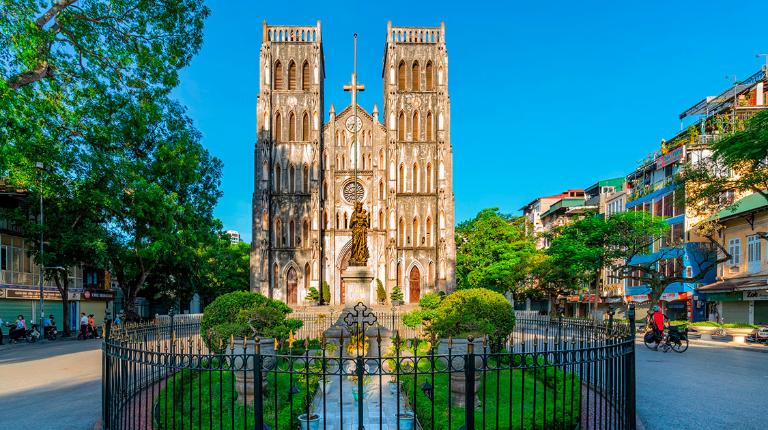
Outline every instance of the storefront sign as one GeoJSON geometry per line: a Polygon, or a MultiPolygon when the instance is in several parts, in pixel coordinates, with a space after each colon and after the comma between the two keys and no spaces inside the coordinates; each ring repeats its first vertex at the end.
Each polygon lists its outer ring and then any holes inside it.
{"type": "Polygon", "coordinates": [[[674,292],[676,293],[663,293],[661,296],[661,300],[664,301],[670,302],[680,300],[686,300],[691,298],[691,296],[690,292],[684,292],[680,293],[674,292]]]}
{"type": "MultiPolygon", "coordinates": [[[[13,289],[0,289],[0,298],[28,300],[40,300],[40,295],[39,290],[13,289]]],[[[44,291],[43,294],[44,300],[62,300],[61,296],[58,292],[44,291]]]]}
{"type": "Polygon", "coordinates": [[[753,291],[743,291],[743,301],[758,300],[768,300],[768,290],[757,290],[753,291]]]}
{"type": "Polygon", "coordinates": [[[110,301],[114,299],[114,292],[110,290],[85,290],[82,296],[84,300],[97,300],[110,301]]]}
{"type": "Polygon", "coordinates": [[[679,160],[683,159],[685,152],[685,146],[681,146],[667,153],[660,156],[656,159],[656,168],[660,169],[679,160]]]}
{"type": "Polygon", "coordinates": [[[642,295],[627,296],[627,301],[631,303],[642,303],[646,302],[650,300],[650,296],[647,294],[640,294],[642,295]]]}
{"type": "Polygon", "coordinates": [[[570,295],[572,296],[568,296],[567,301],[570,302],[579,302],[580,298],[578,295],[570,295]]]}

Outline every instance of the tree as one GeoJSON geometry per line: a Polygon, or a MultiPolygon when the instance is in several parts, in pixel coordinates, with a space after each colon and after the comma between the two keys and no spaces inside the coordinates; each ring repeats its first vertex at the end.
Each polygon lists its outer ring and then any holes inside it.
{"type": "Polygon", "coordinates": [[[222,237],[207,246],[200,246],[197,251],[197,266],[194,276],[194,282],[196,289],[205,303],[208,303],[220,295],[236,291],[249,291],[249,271],[250,245],[243,242],[231,244],[228,238],[222,237]]]}
{"type": "Polygon", "coordinates": [[[525,233],[523,219],[501,214],[497,208],[482,209],[475,217],[462,223],[456,228],[455,237],[457,251],[456,256],[456,266],[457,288],[465,288],[484,287],[503,293],[516,290],[530,277],[532,267],[540,257],[532,238],[525,233]]]}

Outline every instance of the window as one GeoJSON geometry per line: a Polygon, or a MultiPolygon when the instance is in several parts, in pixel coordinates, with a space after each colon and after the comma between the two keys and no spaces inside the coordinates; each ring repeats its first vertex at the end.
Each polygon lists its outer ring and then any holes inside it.
{"type": "Polygon", "coordinates": [[[427,247],[432,245],[431,237],[432,225],[432,221],[430,217],[428,217],[426,221],[426,243],[427,247]]]}
{"type": "Polygon", "coordinates": [[[379,184],[379,199],[383,200],[385,197],[384,189],[384,185],[383,181],[380,181],[379,184]]]}
{"type": "Polygon", "coordinates": [[[431,163],[428,163],[426,169],[426,176],[425,180],[426,184],[426,188],[425,192],[429,193],[433,192],[432,179],[433,176],[432,167],[431,163]]]}
{"type": "Polygon", "coordinates": [[[296,132],[295,115],[291,112],[288,119],[289,123],[289,131],[288,140],[291,141],[296,141],[296,132]]]}
{"type": "Polygon", "coordinates": [[[289,223],[289,235],[288,246],[290,247],[294,247],[296,246],[295,225],[293,220],[292,219],[289,223]]]}
{"type": "Polygon", "coordinates": [[[399,245],[404,247],[405,243],[405,237],[404,239],[405,231],[405,226],[403,218],[400,218],[399,223],[398,235],[399,237],[399,245]]]}
{"type": "Polygon", "coordinates": [[[414,163],[413,166],[412,174],[411,179],[411,184],[410,191],[414,193],[418,192],[418,164],[414,163]]]}
{"type": "Polygon", "coordinates": [[[427,62],[425,70],[426,74],[426,90],[429,91],[433,91],[434,89],[433,66],[431,62],[427,62]]]}
{"type": "Polygon", "coordinates": [[[284,85],[283,80],[283,71],[281,63],[277,61],[274,68],[274,81],[273,90],[279,90],[284,89],[283,86],[284,85]]]}
{"type": "Polygon", "coordinates": [[[420,67],[417,61],[416,60],[413,64],[412,69],[412,91],[420,91],[420,67]]]}
{"type": "Polygon", "coordinates": [[[729,261],[729,265],[733,266],[737,266],[741,263],[740,256],[740,238],[729,239],[729,248],[728,246],[730,257],[729,261]]]}
{"type": "Polygon", "coordinates": [[[303,178],[303,190],[301,190],[305,193],[309,193],[309,186],[310,176],[309,169],[308,165],[305,164],[303,170],[303,175],[302,180],[303,178]]]}
{"type": "Polygon", "coordinates": [[[308,113],[304,113],[302,120],[302,140],[305,141],[309,141],[310,139],[309,117],[308,113]]]}
{"type": "Polygon", "coordinates": [[[275,184],[274,185],[276,194],[281,192],[282,173],[280,165],[278,163],[275,168],[275,178],[274,180],[275,184]]]}
{"type": "Polygon", "coordinates": [[[278,218],[275,222],[275,242],[277,247],[282,247],[283,245],[283,234],[282,223],[280,219],[278,218]]]}
{"type": "Polygon", "coordinates": [[[288,68],[288,89],[291,90],[296,90],[297,88],[296,66],[294,62],[292,61],[291,61],[288,68]]]}
{"type": "Polygon", "coordinates": [[[418,111],[414,112],[412,120],[412,140],[415,141],[419,141],[420,136],[419,121],[419,115],[418,111]]]}
{"type": "Polygon", "coordinates": [[[426,123],[426,141],[431,141],[434,139],[433,134],[433,117],[431,112],[427,112],[426,123]]]}
{"type": "Polygon", "coordinates": [[[400,112],[398,120],[398,139],[401,141],[405,141],[405,120],[404,113],[400,112]]]}
{"type": "Polygon", "coordinates": [[[379,151],[379,164],[378,168],[381,169],[385,169],[384,150],[383,152],[383,149],[379,151]]]}
{"type": "Polygon", "coordinates": [[[654,200],[653,205],[653,215],[656,216],[663,216],[663,200],[662,198],[658,198],[654,200]]]}
{"type": "Polygon", "coordinates": [[[663,201],[662,205],[663,207],[663,216],[665,217],[669,217],[673,216],[673,202],[674,198],[673,193],[669,193],[663,197],[663,201]]]}
{"type": "Polygon", "coordinates": [[[295,169],[293,165],[292,164],[289,168],[289,192],[293,194],[296,190],[295,185],[295,169]]]}
{"type": "Polygon", "coordinates": [[[761,251],[761,246],[760,237],[757,235],[751,235],[747,237],[748,247],[747,259],[748,263],[748,269],[751,273],[760,271],[761,251]]]}
{"type": "Polygon", "coordinates": [[[401,164],[399,170],[398,182],[399,184],[399,192],[401,193],[405,192],[405,177],[404,166],[405,165],[401,164]]]}
{"type": "Polygon", "coordinates": [[[672,216],[676,216],[684,214],[684,192],[681,190],[675,190],[672,203],[673,206],[672,211],[672,216]]]}
{"type": "Polygon", "coordinates": [[[406,69],[404,61],[401,61],[398,67],[398,90],[401,91],[405,91],[406,89],[406,69]]]}
{"type": "Polygon", "coordinates": [[[412,231],[413,242],[414,246],[418,246],[419,244],[418,238],[419,236],[419,222],[417,217],[416,216],[413,220],[412,231]]]}
{"type": "Polygon", "coordinates": [[[304,220],[302,227],[302,231],[301,244],[303,248],[309,248],[309,224],[307,220],[304,220]]]}
{"type": "Polygon", "coordinates": [[[278,142],[282,140],[282,122],[280,113],[277,113],[275,117],[275,129],[274,133],[275,137],[275,141],[278,142]]]}
{"type": "Polygon", "coordinates": [[[310,70],[308,62],[305,61],[302,67],[302,90],[307,91],[310,89],[310,70]]]}

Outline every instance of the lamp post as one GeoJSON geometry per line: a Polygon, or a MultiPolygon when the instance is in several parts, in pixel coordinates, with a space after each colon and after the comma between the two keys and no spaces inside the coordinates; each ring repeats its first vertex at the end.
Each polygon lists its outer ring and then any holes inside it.
{"type": "Polygon", "coordinates": [[[40,211],[39,215],[40,229],[40,270],[39,289],[40,307],[39,330],[44,330],[44,272],[45,268],[44,255],[44,232],[43,197],[43,180],[44,164],[41,162],[36,162],[35,166],[40,175],[40,187],[39,191],[40,195],[39,206],[40,211]]]}

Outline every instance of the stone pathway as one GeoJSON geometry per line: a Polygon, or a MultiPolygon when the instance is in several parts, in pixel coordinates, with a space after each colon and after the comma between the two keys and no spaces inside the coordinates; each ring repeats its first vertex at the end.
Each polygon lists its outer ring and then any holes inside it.
{"type": "MultiPolygon", "coordinates": [[[[339,390],[339,379],[337,376],[328,387],[325,400],[326,404],[325,415],[322,408],[323,396],[319,395],[315,397],[315,405],[317,413],[321,416],[320,428],[323,428],[323,418],[324,416],[326,429],[354,430],[358,429],[358,405],[354,399],[352,391],[357,388],[357,383],[344,376],[342,390],[339,390]],[[340,391],[344,392],[342,400],[341,396],[340,391]]],[[[392,430],[397,429],[397,421],[396,416],[397,410],[396,395],[390,392],[388,384],[388,377],[383,377],[380,384],[378,375],[373,375],[371,383],[366,386],[367,393],[363,403],[363,423],[366,429],[392,430]]],[[[400,395],[400,407],[401,413],[405,408],[404,396],[400,395]]]]}

